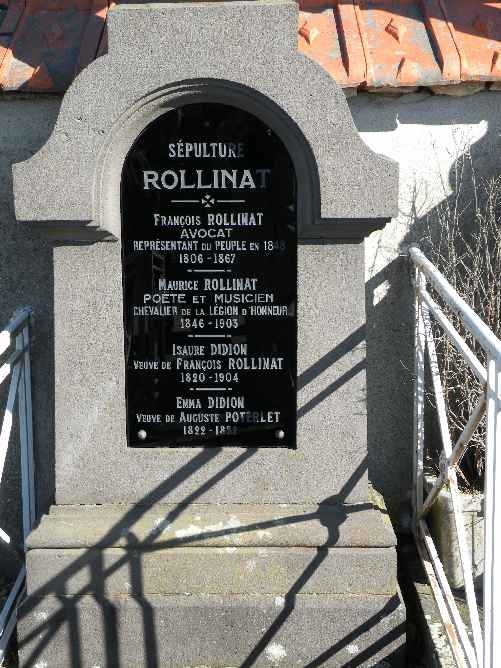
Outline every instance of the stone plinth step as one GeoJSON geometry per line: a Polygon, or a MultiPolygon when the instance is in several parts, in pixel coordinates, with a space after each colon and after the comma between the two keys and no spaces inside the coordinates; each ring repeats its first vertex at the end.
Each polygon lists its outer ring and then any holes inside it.
{"type": "Polygon", "coordinates": [[[341,666],[374,667],[379,665],[387,668],[404,666],[405,618],[399,596],[342,596],[302,594],[299,583],[288,596],[210,595],[154,595],[146,597],[117,596],[113,597],[29,597],[21,607],[18,631],[21,667],[33,666],[94,668],[101,666],[128,668],[233,668],[341,666]]]}
{"type": "Polygon", "coordinates": [[[275,546],[304,547],[393,547],[397,541],[390,525],[383,520],[380,511],[368,504],[311,505],[277,504],[264,505],[232,504],[216,505],[194,504],[188,506],[170,505],[156,505],[154,509],[125,505],[82,505],[54,506],[28,538],[27,548],[130,547],[134,542],[142,547],[159,544],[165,547],[198,546],[229,547],[270,547],[275,546]]]}
{"type": "Polygon", "coordinates": [[[233,594],[285,594],[302,581],[301,592],[312,594],[394,594],[397,588],[396,575],[396,554],[394,548],[352,548],[214,547],[163,548],[156,546],[150,551],[123,548],[89,549],[31,549],[27,556],[27,579],[28,593],[44,592],[65,595],[100,594],[130,594],[136,596],[159,594],[233,594]]]}

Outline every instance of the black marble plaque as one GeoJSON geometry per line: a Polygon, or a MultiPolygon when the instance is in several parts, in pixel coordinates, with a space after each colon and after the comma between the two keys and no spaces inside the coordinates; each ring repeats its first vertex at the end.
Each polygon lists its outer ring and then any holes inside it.
{"type": "Polygon", "coordinates": [[[128,444],[132,447],[195,446],[296,447],[297,264],[296,183],[294,168],[283,143],[263,122],[243,110],[216,103],[198,103],[171,110],[152,122],[140,135],[126,158],[122,176],[122,247],[128,444]]]}

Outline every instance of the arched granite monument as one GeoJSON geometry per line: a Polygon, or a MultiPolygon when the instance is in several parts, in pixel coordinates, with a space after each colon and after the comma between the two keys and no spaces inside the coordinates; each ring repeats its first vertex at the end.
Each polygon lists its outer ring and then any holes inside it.
{"type": "Polygon", "coordinates": [[[120,5],[109,13],[109,53],[82,71],[66,94],[53,135],[41,151],[13,169],[17,220],[39,226],[54,238],[56,410],[56,502],[29,539],[27,558],[28,597],[22,609],[19,634],[22,666],[36,658],[58,666],[127,666],[376,665],[380,660],[401,666],[404,620],[396,582],[395,536],[369,497],[365,406],[363,237],[386,223],[396,210],[397,178],[396,165],[370,152],[356,133],[342,92],[322,69],[297,52],[297,4],[274,2],[120,5]],[[187,431],[204,422],[214,431],[187,431]],[[218,246],[210,229],[225,231],[218,246]],[[277,151],[268,151],[265,135],[277,151]]]}

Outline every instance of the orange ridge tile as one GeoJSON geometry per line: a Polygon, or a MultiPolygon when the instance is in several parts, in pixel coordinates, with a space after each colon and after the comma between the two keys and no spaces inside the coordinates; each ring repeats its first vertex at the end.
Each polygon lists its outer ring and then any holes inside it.
{"type": "Polygon", "coordinates": [[[107,15],[108,5],[107,0],[27,0],[26,4],[6,51],[0,69],[0,87],[5,91],[24,90],[35,92],[60,92],[66,90],[77,73],[96,57],[107,15]]]}
{"type": "Polygon", "coordinates": [[[320,64],[342,87],[356,87],[365,81],[365,58],[357,20],[353,3],[342,0],[335,0],[326,4],[324,0],[301,0],[299,18],[299,50],[320,64]]]}
{"type": "Polygon", "coordinates": [[[422,0],[423,11],[428,32],[433,39],[436,48],[437,60],[443,76],[447,81],[454,82],[459,82],[461,79],[461,63],[460,56],[449,25],[443,12],[440,0],[422,0]]]}
{"type": "Polygon", "coordinates": [[[462,81],[501,81],[501,2],[493,2],[465,0],[451,0],[447,1],[439,0],[447,22],[460,56],[462,81]]]}
{"type": "Polygon", "coordinates": [[[501,2],[489,2],[481,0],[345,0],[300,0],[299,49],[322,65],[341,86],[394,87],[447,85],[467,81],[497,81],[501,76],[501,2]],[[316,38],[311,39],[306,36],[314,33],[316,38]]]}
{"type": "Polygon", "coordinates": [[[2,75],[7,65],[9,50],[13,35],[25,9],[25,0],[10,0],[6,13],[0,26],[0,88],[3,77],[2,75]]]}
{"type": "MultiPolygon", "coordinates": [[[[446,83],[448,79],[436,59],[435,48],[437,31],[432,38],[427,29],[431,18],[423,12],[423,3],[406,0],[397,3],[393,0],[355,0],[355,5],[365,51],[367,66],[367,86],[371,87],[394,86],[392,87],[434,85],[446,83]]],[[[439,34],[444,44],[443,35],[439,34]]],[[[440,22],[440,16],[435,19],[440,22]]]]}

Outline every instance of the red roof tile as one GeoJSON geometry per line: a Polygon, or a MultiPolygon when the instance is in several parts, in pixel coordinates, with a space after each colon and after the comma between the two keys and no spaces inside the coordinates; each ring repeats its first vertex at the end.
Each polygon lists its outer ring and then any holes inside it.
{"type": "Polygon", "coordinates": [[[369,88],[443,85],[475,80],[488,81],[501,81],[501,2],[485,2],[481,0],[334,0],[323,4],[318,0],[300,0],[299,47],[302,52],[319,62],[342,86],[357,87],[361,85],[369,88]],[[307,39],[307,33],[314,35],[314,39],[307,39]]]}
{"type": "Polygon", "coordinates": [[[35,92],[53,92],[64,91],[78,73],[96,57],[104,28],[108,9],[108,0],[9,0],[8,10],[0,29],[0,39],[4,39],[2,52],[0,54],[0,85],[3,90],[23,90],[35,92]]]}
{"type": "MultiPolygon", "coordinates": [[[[342,87],[383,88],[391,87],[440,86],[470,81],[501,82],[501,3],[478,0],[300,0],[298,35],[300,51],[317,61],[342,87]]],[[[19,90],[53,92],[64,91],[79,72],[95,58],[107,51],[107,40],[105,26],[112,0],[0,0],[0,87],[7,91],[19,90]]]]}

